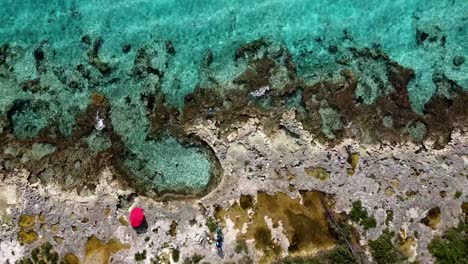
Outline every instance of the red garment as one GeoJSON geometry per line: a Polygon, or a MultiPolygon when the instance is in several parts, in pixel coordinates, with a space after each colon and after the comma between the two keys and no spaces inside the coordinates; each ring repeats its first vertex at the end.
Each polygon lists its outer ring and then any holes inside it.
{"type": "Polygon", "coordinates": [[[136,228],[140,226],[143,222],[144,218],[145,218],[144,213],[142,208],[136,207],[135,209],[134,207],[130,213],[130,223],[133,228],[136,228]]]}

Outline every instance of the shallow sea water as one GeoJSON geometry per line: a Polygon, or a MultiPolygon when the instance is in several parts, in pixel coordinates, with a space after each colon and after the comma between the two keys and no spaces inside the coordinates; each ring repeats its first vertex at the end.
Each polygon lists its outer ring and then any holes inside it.
{"type": "MultiPolygon", "coordinates": [[[[160,190],[187,188],[201,189],[209,183],[211,166],[207,154],[194,147],[185,146],[171,136],[158,140],[148,140],[150,122],[143,103],[134,103],[143,95],[159,88],[164,94],[168,103],[179,108],[184,107],[184,97],[206,82],[206,78],[200,70],[208,50],[214,55],[210,70],[222,89],[233,89],[232,80],[246,69],[247,65],[233,60],[236,49],[242,44],[265,37],[275,45],[286,46],[297,65],[297,76],[311,84],[333,75],[338,68],[335,58],[320,42],[325,42],[337,47],[338,53],[351,46],[357,48],[378,47],[394,61],[415,71],[415,78],[409,83],[408,92],[414,111],[422,112],[424,105],[436,92],[444,94],[449,91],[437,91],[433,80],[435,75],[443,75],[468,90],[467,62],[454,67],[454,58],[466,58],[468,51],[468,0],[406,0],[384,1],[340,0],[247,0],[231,1],[209,0],[92,0],[32,0],[26,1],[0,0],[0,44],[7,43],[15,51],[9,61],[11,75],[0,76],[0,120],[6,120],[9,111],[15,103],[26,102],[24,108],[11,116],[15,136],[22,139],[35,138],[44,127],[56,124],[63,135],[70,135],[77,115],[85,110],[90,102],[90,93],[97,92],[104,94],[108,99],[112,109],[110,117],[115,132],[121,136],[130,154],[124,162],[129,170],[144,182],[159,186],[160,190]],[[98,57],[111,65],[113,82],[101,83],[85,89],[65,89],[56,72],[66,74],[82,62],[86,55],[82,39],[85,35],[94,40],[101,37],[103,41],[98,57]],[[139,46],[151,51],[151,63],[156,67],[166,67],[163,78],[154,77],[161,85],[155,88],[148,85],[147,81],[129,77],[139,46]],[[33,53],[41,44],[47,54],[47,67],[54,70],[54,74],[37,71],[33,53]],[[47,92],[32,93],[21,88],[20,83],[38,78],[49,87],[47,92]],[[171,57],[158,51],[165,49],[167,39],[176,50],[171,57]],[[131,47],[128,52],[121,52],[125,44],[131,47]],[[47,108],[37,102],[48,102],[47,108]]],[[[372,103],[377,95],[372,94],[365,102],[372,103]]],[[[0,128],[7,122],[1,121],[0,128]]]]}

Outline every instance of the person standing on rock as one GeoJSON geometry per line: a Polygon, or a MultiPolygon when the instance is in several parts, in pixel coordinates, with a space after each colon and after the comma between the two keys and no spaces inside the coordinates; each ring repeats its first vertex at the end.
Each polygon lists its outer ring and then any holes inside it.
{"type": "Polygon", "coordinates": [[[146,232],[148,228],[148,224],[145,217],[143,209],[139,207],[136,207],[131,210],[129,220],[130,218],[130,223],[131,225],[135,230],[138,234],[142,234],[146,232]]]}

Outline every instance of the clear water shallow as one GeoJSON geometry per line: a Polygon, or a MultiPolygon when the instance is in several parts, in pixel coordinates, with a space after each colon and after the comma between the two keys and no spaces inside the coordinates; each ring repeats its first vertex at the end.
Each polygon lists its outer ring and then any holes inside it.
{"type": "MultiPolygon", "coordinates": [[[[105,41],[101,54],[103,60],[130,68],[134,58],[121,52],[122,43],[132,43],[135,47],[155,39],[170,39],[177,50],[169,75],[174,78],[167,78],[164,89],[174,103],[181,104],[183,96],[193,90],[199,80],[197,69],[207,49],[211,48],[215,55],[215,68],[218,77],[224,77],[226,85],[238,71],[231,60],[234,50],[239,44],[266,36],[285,43],[294,55],[298,56],[303,48],[312,51],[311,59],[320,60],[319,64],[326,63],[328,59],[325,50],[318,50],[313,39],[320,37],[326,39],[340,39],[344,29],[348,30],[356,43],[364,47],[379,43],[393,60],[416,71],[417,77],[411,87],[410,93],[415,107],[419,108],[436,92],[431,77],[435,68],[440,69],[465,88],[468,83],[466,66],[460,71],[451,71],[453,56],[468,53],[467,35],[468,27],[466,13],[468,2],[461,0],[412,0],[382,1],[377,4],[373,1],[352,0],[324,1],[296,0],[286,1],[260,0],[227,1],[211,0],[113,1],[109,0],[85,1],[23,1],[3,0],[0,12],[0,34],[2,42],[12,42],[25,46],[36,45],[43,40],[48,40],[57,51],[56,57],[59,63],[72,63],[82,58],[82,47],[79,36],[86,34],[103,37],[105,41]],[[435,31],[436,26],[447,38],[446,48],[416,45],[416,27],[435,31]],[[180,77],[180,90],[172,89],[175,77],[180,77]]],[[[26,70],[25,75],[33,74],[26,65],[20,70],[26,70]]]]}
{"type": "MultiPolygon", "coordinates": [[[[232,88],[232,79],[245,69],[245,65],[233,61],[233,54],[240,44],[264,37],[289,49],[298,67],[298,75],[311,84],[338,70],[335,58],[315,40],[319,38],[340,48],[352,46],[360,48],[378,45],[396,62],[415,71],[416,76],[408,86],[409,94],[414,110],[421,113],[425,103],[437,92],[432,76],[441,73],[467,90],[468,86],[467,62],[454,69],[453,62],[455,56],[467,56],[468,52],[468,0],[407,0],[385,1],[340,0],[334,1],[312,0],[247,0],[231,1],[209,0],[162,0],[156,1],[104,0],[58,1],[46,0],[26,1],[0,0],[0,42],[23,48],[13,60],[15,80],[1,79],[0,113],[4,116],[16,99],[50,101],[47,109],[28,109],[14,116],[16,136],[24,138],[34,137],[40,129],[58,121],[61,134],[71,134],[75,116],[89,105],[90,90],[72,91],[64,88],[51,73],[42,74],[41,79],[49,84],[50,92],[33,95],[20,89],[18,83],[39,77],[34,65],[33,50],[45,39],[55,55],[48,57],[51,65],[76,67],[85,57],[81,36],[101,37],[105,40],[98,56],[116,70],[111,74],[125,79],[132,68],[137,47],[144,46],[162,49],[165,40],[171,40],[176,50],[174,57],[158,55],[152,59],[153,66],[168,64],[161,87],[171,104],[182,107],[184,96],[192,92],[205,79],[199,68],[208,49],[212,50],[214,58],[211,70],[225,89],[232,88]],[[437,43],[417,43],[417,31],[423,31],[438,39],[437,43]],[[124,43],[131,44],[133,48],[127,55],[121,51],[124,43]],[[343,41],[344,30],[351,37],[343,41]],[[443,36],[446,40],[442,47],[439,41],[443,36]]],[[[122,136],[127,147],[137,160],[126,160],[130,164],[144,162],[143,169],[128,168],[145,181],[148,175],[155,175],[165,171],[170,182],[155,182],[164,188],[179,186],[199,187],[208,184],[210,166],[206,156],[192,148],[185,148],[172,138],[162,142],[148,141],[149,121],[142,104],[129,106],[124,103],[127,96],[135,101],[149,89],[144,83],[132,80],[99,86],[96,90],[108,96],[112,109],[111,118],[115,131],[122,136]],[[177,169],[176,164],[187,169],[177,169]]]]}

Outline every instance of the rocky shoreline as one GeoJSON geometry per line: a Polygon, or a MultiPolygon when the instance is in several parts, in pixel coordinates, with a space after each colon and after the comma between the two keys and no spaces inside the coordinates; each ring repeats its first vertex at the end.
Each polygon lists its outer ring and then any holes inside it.
{"type": "Polygon", "coordinates": [[[396,245],[404,245],[408,259],[430,264],[434,261],[427,248],[433,237],[458,224],[463,214],[462,207],[466,202],[468,151],[468,139],[466,131],[458,130],[452,133],[450,142],[442,149],[433,149],[434,142],[425,141],[424,147],[409,142],[396,145],[388,144],[363,144],[349,138],[333,146],[320,143],[304,129],[292,110],[282,115],[281,128],[267,134],[256,117],[231,124],[231,132],[227,135],[212,122],[201,119],[199,124],[186,128],[188,134],[194,134],[209,145],[218,159],[223,172],[220,184],[204,197],[180,200],[158,201],[134,193],[113,176],[111,170],[104,167],[93,192],[66,191],[56,184],[45,185],[28,181],[31,173],[25,170],[2,173],[1,196],[2,218],[0,251],[3,259],[13,263],[48,241],[61,258],[71,253],[84,263],[124,263],[135,263],[135,254],[145,252],[145,261],[168,261],[175,250],[179,251],[180,262],[195,255],[210,263],[251,261],[265,263],[288,255],[290,241],[288,232],[295,232],[285,224],[268,226],[272,242],[278,249],[274,256],[265,255],[266,251],[254,243],[257,239],[246,237],[247,252],[236,253],[238,238],[250,232],[249,225],[257,223],[252,219],[260,209],[267,211],[264,216],[266,223],[275,217],[258,202],[260,192],[274,196],[283,194],[299,201],[304,206],[301,192],[318,191],[333,196],[333,213],[350,213],[354,201],[361,201],[363,207],[375,221],[375,226],[366,228],[353,221],[347,221],[359,234],[359,241],[368,262],[372,259],[367,242],[376,239],[387,229],[393,231],[406,243],[395,240],[396,245]],[[135,206],[145,208],[149,226],[147,234],[139,235],[129,226],[127,220],[129,208],[135,206]],[[208,223],[210,218],[221,227],[224,234],[224,257],[220,257],[213,243],[213,234],[208,223]],[[92,235],[104,243],[113,238],[123,245],[117,252],[103,246],[97,251],[84,250],[92,235]],[[245,195],[252,197],[253,207],[244,215],[235,207],[245,195]],[[32,225],[21,226],[21,220],[25,215],[34,219],[32,225]],[[27,236],[20,232],[35,234],[34,239],[22,241],[27,236]],[[240,230],[234,223],[243,217],[248,217],[240,222],[240,230]],[[350,162],[349,154],[354,154],[355,162],[350,162]],[[218,214],[221,208],[225,211],[224,216],[218,214]]]}

